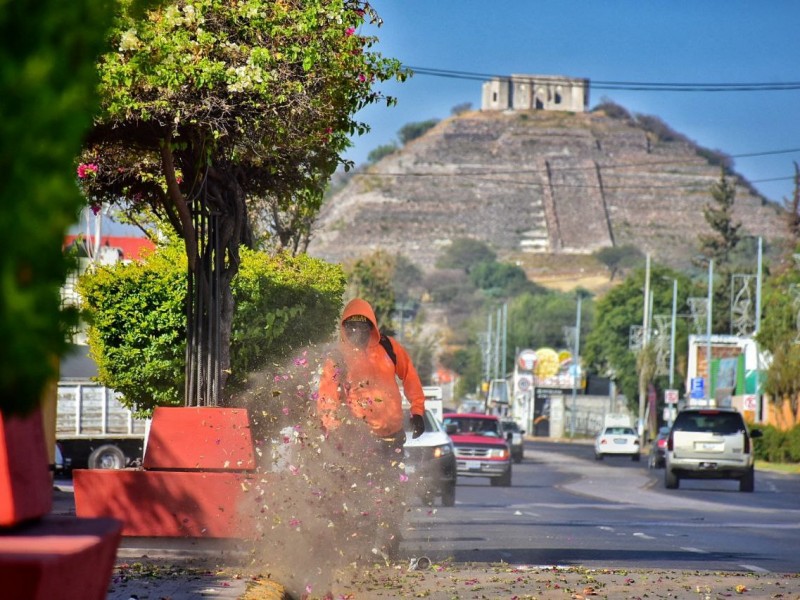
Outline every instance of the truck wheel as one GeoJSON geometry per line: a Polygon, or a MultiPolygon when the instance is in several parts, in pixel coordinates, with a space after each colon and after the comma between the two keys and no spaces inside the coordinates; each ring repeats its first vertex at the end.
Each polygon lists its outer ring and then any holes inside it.
{"type": "Polygon", "coordinates": [[[678,476],[669,469],[665,469],[665,476],[664,483],[666,489],[677,489],[679,486],[679,480],[678,476]]]}
{"type": "Polygon", "coordinates": [[[754,471],[752,468],[739,480],[739,490],[742,492],[754,492],[754,471]]]}
{"type": "Polygon", "coordinates": [[[114,445],[106,444],[95,449],[88,458],[88,468],[93,469],[121,469],[125,467],[126,462],[126,458],[121,449],[114,445]]]}
{"type": "Polygon", "coordinates": [[[447,507],[451,507],[455,505],[456,487],[455,481],[443,487],[441,497],[442,505],[447,507]]]}
{"type": "Polygon", "coordinates": [[[498,486],[507,487],[511,486],[511,470],[509,469],[505,474],[500,477],[493,477],[489,480],[492,486],[498,486]]]}

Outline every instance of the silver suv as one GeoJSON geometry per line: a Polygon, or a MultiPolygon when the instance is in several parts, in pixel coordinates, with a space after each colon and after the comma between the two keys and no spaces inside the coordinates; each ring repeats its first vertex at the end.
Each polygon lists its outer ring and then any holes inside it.
{"type": "Polygon", "coordinates": [[[762,435],[758,429],[749,434],[741,414],[734,409],[720,408],[687,408],[678,413],[668,438],[665,459],[665,488],[674,489],[679,487],[680,479],[738,479],[741,492],[752,492],[754,488],[754,459],[751,439],[762,435]]]}

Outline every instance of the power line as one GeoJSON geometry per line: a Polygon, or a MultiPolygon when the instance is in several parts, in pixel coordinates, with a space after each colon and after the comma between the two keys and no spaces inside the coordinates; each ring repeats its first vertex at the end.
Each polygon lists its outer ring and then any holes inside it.
{"type": "MultiPolygon", "coordinates": [[[[485,182],[506,183],[520,185],[545,185],[540,182],[523,181],[516,179],[488,179],[493,176],[514,175],[546,175],[553,172],[601,171],[643,167],[688,164],[694,163],[703,157],[698,156],[680,160],[672,160],[607,164],[595,164],[589,167],[575,166],[553,166],[549,168],[537,168],[533,169],[515,168],[510,170],[502,169],[488,169],[452,172],[372,172],[366,173],[354,172],[353,176],[404,177],[467,177],[474,180],[480,178],[485,182]]],[[[800,148],[789,148],[728,155],[731,159],[795,153],[800,152],[800,148]]],[[[603,189],[654,189],[676,187],[687,189],[701,188],[705,189],[702,184],[695,183],[683,185],[655,186],[651,185],[645,186],[603,185],[603,189]]],[[[795,176],[787,176],[752,180],[746,180],[751,184],[781,181],[794,180],[795,176]]],[[[582,188],[591,187],[596,188],[600,186],[584,186],[572,184],[549,183],[553,187],[571,187],[582,188]]],[[[691,174],[692,178],[700,175],[691,174]]],[[[632,177],[640,174],[631,174],[632,177]]]]}
{"type": "MultiPolygon", "coordinates": [[[[704,184],[697,182],[682,184],[671,183],[667,185],[643,185],[601,184],[603,185],[532,181],[525,181],[518,179],[509,179],[493,177],[493,175],[512,174],[508,172],[493,173],[489,172],[460,172],[456,173],[412,172],[372,172],[366,173],[354,172],[351,176],[366,177],[380,177],[419,178],[428,177],[469,179],[489,183],[556,188],[579,189],[628,190],[648,190],[673,189],[707,191],[716,179],[708,184],[704,184]]],[[[752,184],[779,181],[795,180],[794,176],[780,177],[747,181],[752,184]]],[[[692,177],[700,177],[696,175],[692,177]]]]}
{"type": "MultiPolygon", "coordinates": [[[[709,83],[671,82],[639,82],[621,81],[587,80],[592,89],[609,90],[640,91],[685,92],[720,92],[785,91],[800,90],[800,82],[793,81],[787,82],[731,82],[709,83]]],[[[405,65],[408,70],[415,74],[446,78],[485,81],[493,79],[510,80],[511,76],[494,74],[420,67],[405,65]]],[[[514,75],[513,79],[517,81],[524,81],[548,83],[564,82],[564,78],[543,76],[530,77],[514,75]]]]}

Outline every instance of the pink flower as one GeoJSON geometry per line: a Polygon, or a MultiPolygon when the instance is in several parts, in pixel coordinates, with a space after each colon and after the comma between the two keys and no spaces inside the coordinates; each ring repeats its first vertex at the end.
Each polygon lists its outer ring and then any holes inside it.
{"type": "Polygon", "coordinates": [[[401,473],[403,474],[400,474],[400,478],[399,478],[401,482],[406,482],[410,479],[409,478],[405,473],[401,473]]]}
{"type": "Polygon", "coordinates": [[[348,27],[345,32],[347,36],[351,36],[355,33],[355,29],[352,27],[348,27]]]}
{"type": "Polygon", "coordinates": [[[359,82],[366,82],[366,78],[364,74],[359,74],[358,78],[359,82]]]}
{"type": "Polygon", "coordinates": [[[87,163],[81,163],[78,165],[77,172],[78,178],[83,179],[91,175],[92,176],[96,175],[98,171],[98,166],[93,163],[85,164],[87,163]]]}
{"type": "Polygon", "coordinates": [[[289,414],[289,408],[287,407],[283,407],[282,410],[283,414],[288,416],[289,414]]]}
{"type": "Polygon", "coordinates": [[[302,522],[298,519],[296,518],[292,518],[289,523],[290,526],[292,527],[296,527],[300,526],[302,522]]]}

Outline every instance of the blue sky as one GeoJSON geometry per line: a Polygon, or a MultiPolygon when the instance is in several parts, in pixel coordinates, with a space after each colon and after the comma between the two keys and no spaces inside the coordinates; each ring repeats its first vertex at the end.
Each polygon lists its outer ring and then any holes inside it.
{"type": "MultiPolygon", "coordinates": [[[[375,33],[381,40],[374,49],[409,66],[499,75],[520,74],[563,75],[593,80],[653,83],[777,83],[800,82],[800,0],[767,0],[763,2],[735,0],[580,0],[544,2],[537,0],[375,0],[371,2],[385,22],[380,29],[365,28],[363,33],[375,33]]],[[[748,178],[767,198],[779,202],[793,194],[793,161],[800,161],[800,91],[681,92],[607,90],[590,89],[590,108],[606,97],[632,112],[657,116],[679,132],[707,148],[718,149],[734,157],[736,171],[748,178]],[[750,158],[736,155],[789,150],[795,151],[750,158]]],[[[378,88],[398,99],[398,106],[388,108],[383,104],[368,107],[358,115],[373,128],[369,134],[354,138],[354,146],[344,156],[361,164],[373,148],[397,140],[397,131],[407,123],[450,117],[452,107],[467,102],[480,109],[480,81],[417,75],[405,83],[384,84],[378,88]]]]}

